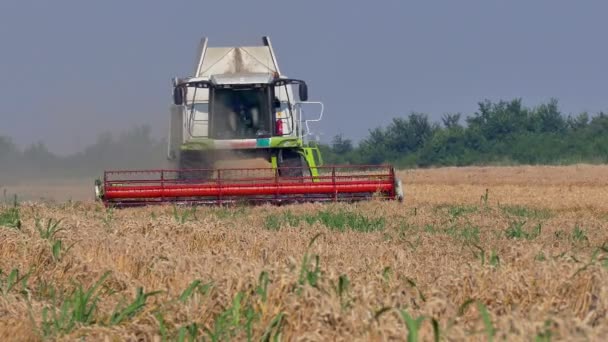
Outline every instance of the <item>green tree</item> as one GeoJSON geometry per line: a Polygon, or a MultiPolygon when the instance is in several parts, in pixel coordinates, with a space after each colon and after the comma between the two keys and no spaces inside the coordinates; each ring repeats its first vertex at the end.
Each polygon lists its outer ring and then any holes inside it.
{"type": "Polygon", "coordinates": [[[526,130],[528,125],[528,109],[524,108],[520,99],[516,99],[508,102],[502,100],[497,103],[493,103],[488,100],[479,103],[479,110],[471,117],[467,118],[468,126],[474,128],[479,128],[484,137],[489,140],[499,139],[511,134],[526,130]]]}
{"type": "Polygon", "coordinates": [[[444,127],[449,130],[449,129],[453,129],[458,127],[462,127],[460,125],[461,113],[449,114],[451,113],[447,113],[443,115],[441,119],[444,127]]]}
{"type": "Polygon", "coordinates": [[[9,161],[14,158],[16,158],[19,154],[19,152],[15,144],[13,143],[11,138],[9,137],[4,136],[0,136],[0,161],[9,161]]]}
{"type": "Polygon", "coordinates": [[[345,139],[342,134],[338,134],[332,139],[332,143],[331,147],[334,153],[343,155],[349,153],[353,150],[353,147],[352,140],[348,139],[345,139]]]}

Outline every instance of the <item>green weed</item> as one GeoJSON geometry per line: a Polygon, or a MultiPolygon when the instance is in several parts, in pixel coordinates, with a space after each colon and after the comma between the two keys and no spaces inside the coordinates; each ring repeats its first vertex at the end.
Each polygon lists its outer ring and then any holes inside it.
{"type": "Polygon", "coordinates": [[[537,342],[550,342],[552,337],[551,324],[552,324],[551,320],[547,320],[544,324],[544,326],[542,330],[536,335],[534,341],[537,342]]]}
{"type": "Polygon", "coordinates": [[[234,338],[239,332],[244,331],[246,334],[248,340],[252,340],[253,336],[253,324],[259,320],[260,316],[247,301],[247,297],[241,292],[239,292],[232,301],[232,305],[217,316],[212,329],[204,328],[207,335],[211,341],[222,341],[234,338]]]}
{"type": "Polygon", "coordinates": [[[316,287],[321,274],[320,265],[320,257],[317,255],[313,255],[312,258],[314,261],[314,267],[310,268],[310,262],[311,257],[306,253],[303,258],[300,270],[300,275],[297,283],[301,286],[307,284],[312,287],[316,287]]]}
{"type": "Polygon", "coordinates": [[[58,226],[62,223],[62,219],[56,220],[49,218],[46,222],[46,224],[41,223],[43,222],[40,218],[36,217],[35,220],[35,226],[41,238],[47,240],[50,244],[50,246],[53,258],[56,261],[60,261],[65,254],[73,247],[75,243],[65,248],[61,239],[56,239],[56,234],[64,230],[65,229],[58,226]]]}
{"type": "Polygon", "coordinates": [[[442,205],[435,206],[433,210],[436,213],[446,213],[450,218],[451,222],[456,219],[460,217],[465,216],[469,214],[477,213],[479,210],[478,206],[474,205],[459,204],[455,205],[449,204],[440,204],[442,205]]]}
{"type": "MultiPolygon", "coordinates": [[[[473,254],[475,257],[479,259],[482,266],[485,265],[486,261],[486,251],[480,246],[476,244],[472,245],[477,249],[477,252],[474,251],[473,254]]],[[[496,251],[492,248],[488,257],[489,257],[488,264],[491,266],[496,267],[500,265],[500,258],[496,251]]]]}
{"type": "Polygon", "coordinates": [[[492,322],[491,317],[487,308],[483,303],[479,302],[477,304],[478,310],[480,313],[482,320],[484,324],[485,331],[489,342],[493,341],[494,335],[495,337],[495,332],[496,332],[492,322]]]}
{"type": "Polygon", "coordinates": [[[540,235],[542,231],[542,224],[540,223],[538,223],[529,234],[528,238],[530,239],[534,239],[540,236],[540,235]]]}
{"type": "Polygon", "coordinates": [[[51,250],[54,261],[58,262],[62,260],[65,255],[76,243],[77,242],[75,242],[70,245],[64,248],[63,241],[59,239],[56,240],[52,240],[50,241],[51,245],[51,250]]]}
{"type": "Polygon", "coordinates": [[[560,240],[564,239],[566,237],[566,233],[562,230],[558,230],[554,232],[554,235],[555,239],[560,240]]]}
{"type": "Polygon", "coordinates": [[[571,241],[576,242],[581,242],[586,241],[588,242],[589,240],[584,230],[577,224],[576,224],[573,230],[570,235],[570,237],[571,241]]]}
{"type": "Polygon", "coordinates": [[[467,308],[472,304],[476,303],[477,308],[481,319],[484,325],[484,331],[487,337],[487,341],[493,341],[496,331],[495,327],[493,325],[492,321],[491,316],[487,308],[482,302],[472,299],[468,299],[461,305],[458,311],[458,316],[463,316],[467,308]]]}
{"type": "Polygon", "coordinates": [[[178,299],[183,303],[187,302],[195,293],[199,293],[205,295],[206,295],[213,286],[212,283],[208,283],[204,284],[199,280],[195,280],[182,292],[178,299]]]}
{"type": "Polygon", "coordinates": [[[455,225],[445,230],[448,235],[458,238],[466,242],[473,242],[477,243],[480,239],[480,232],[479,227],[475,226],[470,226],[472,225],[468,224],[463,227],[459,227],[455,225]]]}
{"type": "Polygon", "coordinates": [[[262,271],[259,276],[258,281],[258,285],[256,289],[256,294],[258,294],[261,298],[262,302],[266,303],[268,291],[269,277],[268,272],[264,271],[262,271]]]}
{"type": "Polygon", "coordinates": [[[320,259],[318,255],[312,255],[312,259],[314,259],[314,267],[310,267],[311,260],[311,256],[308,252],[314,243],[323,233],[319,233],[313,237],[309,243],[307,250],[303,257],[300,269],[298,281],[298,291],[301,291],[302,287],[307,284],[311,286],[316,288],[321,275],[321,271],[319,263],[319,259],[320,259]]]}
{"type": "Polygon", "coordinates": [[[260,341],[267,342],[271,340],[273,341],[281,341],[281,326],[283,321],[284,313],[280,312],[272,319],[265,331],[260,341]]]}
{"type": "Polygon", "coordinates": [[[438,232],[441,231],[434,226],[435,225],[430,224],[426,224],[423,228],[424,232],[431,233],[433,234],[438,232]]]}
{"type": "Polygon", "coordinates": [[[448,206],[448,213],[453,219],[469,214],[476,213],[478,210],[477,206],[459,205],[455,205],[453,206],[448,206]]]}
{"type": "Polygon", "coordinates": [[[64,300],[60,307],[55,306],[55,298],[53,298],[53,305],[43,309],[42,314],[41,332],[44,337],[51,337],[60,334],[66,334],[70,332],[79,324],[87,326],[96,322],[96,312],[98,303],[100,299],[98,289],[109,275],[111,272],[106,272],[96,283],[86,290],[80,285],[64,300]]]}
{"type": "Polygon", "coordinates": [[[485,191],[484,195],[482,195],[480,200],[483,205],[483,206],[487,208],[488,204],[489,196],[489,189],[486,188],[485,191]]]}
{"type": "MultiPolygon", "coordinates": [[[[231,322],[235,315],[233,312],[235,308],[229,307],[223,312],[218,315],[215,320],[212,329],[204,328],[204,329],[208,336],[211,341],[219,341],[228,340],[234,332],[231,328],[231,322]]],[[[239,300],[242,298],[242,294],[243,293],[239,292],[234,300],[239,300]]]]}
{"type": "Polygon", "coordinates": [[[337,284],[333,285],[335,292],[340,299],[341,306],[343,310],[349,305],[348,298],[347,298],[349,286],[350,286],[350,282],[348,276],[346,275],[340,275],[337,284]]]}
{"type": "Polygon", "coordinates": [[[507,238],[514,239],[523,239],[526,234],[526,233],[523,228],[526,222],[524,221],[513,221],[509,227],[507,228],[506,233],[507,238]]]}
{"type": "Polygon", "coordinates": [[[194,322],[187,325],[183,326],[178,330],[178,334],[177,341],[179,342],[190,341],[195,342],[193,341],[198,341],[199,328],[198,324],[194,322]]]}
{"type": "Polygon", "coordinates": [[[11,206],[1,212],[0,213],[0,226],[2,226],[19,230],[21,229],[22,223],[20,217],[20,209],[18,201],[16,195],[15,195],[11,206]]]}
{"type": "Polygon", "coordinates": [[[292,211],[289,211],[285,212],[283,217],[284,219],[290,226],[295,227],[299,225],[302,219],[302,218],[292,213],[290,212],[292,211]]]}
{"type": "Polygon", "coordinates": [[[608,268],[608,256],[605,254],[608,253],[608,242],[604,242],[599,248],[600,251],[604,253],[604,255],[600,259],[601,263],[604,268],[608,268]]]}
{"type": "Polygon", "coordinates": [[[145,293],[140,286],[136,291],[136,295],[133,301],[129,305],[125,306],[118,304],[110,318],[109,323],[111,325],[115,325],[119,324],[125,320],[134,317],[139,311],[143,309],[146,304],[148,298],[157,294],[161,293],[163,291],[156,291],[145,293]]]}
{"type": "Polygon", "coordinates": [[[545,255],[541,250],[535,257],[535,260],[538,261],[545,261],[547,259],[545,255]]]}
{"type": "Polygon", "coordinates": [[[104,215],[102,218],[102,222],[103,222],[105,227],[109,229],[110,225],[114,218],[114,209],[111,207],[107,207],[109,208],[106,208],[104,215]]]}
{"type": "Polygon", "coordinates": [[[416,238],[417,239],[412,242],[404,239],[402,239],[412,250],[412,251],[416,252],[417,248],[421,245],[421,239],[420,235],[417,235],[416,238]]]}
{"type": "Polygon", "coordinates": [[[410,316],[405,310],[401,310],[400,313],[403,320],[406,325],[408,331],[407,340],[409,342],[416,342],[420,339],[418,339],[419,332],[421,325],[425,318],[424,316],[420,316],[417,318],[410,316]]]}
{"type": "Polygon", "coordinates": [[[45,301],[50,300],[56,297],[56,290],[54,286],[49,282],[45,280],[39,280],[36,282],[36,286],[32,293],[35,297],[35,298],[45,300],[45,301]]]}
{"type": "Polygon", "coordinates": [[[27,293],[27,282],[31,273],[30,271],[25,274],[21,275],[19,269],[15,268],[10,273],[6,274],[0,269],[0,294],[5,296],[11,291],[17,287],[19,283],[21,283],[22,293],[27,293]]]}
{"type": "Polygon", "coordinates": [[[542,225],[539,223],[530,231],[525,230],[524,227],[527,221],[513,221],[505,231],[506,237],[510,239],[521,239],[532,240],[537,238],[541,234],[542,230],[542,225]]]}
{"type": "Polygon", "coordinates": [[[159,325],[159,329],[162,339],[162,341],[167,341],[168,339],[168,329],[165,323],[164,318],[162,315],[163,314],[159,311],[154,314],[157,320],[159,325]]]}
{"type": "Polygon", "coordinates": [[[41,224],[41,219],[37,218],[35,220],[35,226],[41,238],[47,240],[52,241],[57,233],[65,229],[64,228],[60,228],[59,225],[63,219],[56,220],[49,218],[46,223],[46,225],[41,224]]]}
{"type": "Polygon", "coordinates": [[[492,250],[490,254],[489,263],[492,266],[496,267],[500,265],[500,258],[496,252],[495,250],[492,250]]]}
{"type": "Polygon", "coordinates": [[[417,286],[417,285],[414,280],[410,278],[406,278],[407,283],[418,292],[419,298],[420,296],[421,301],[426,302],[426,298],[422,292],[417,286]]]}
{"type": "Polygon", "coordinates": [[[370,218],[359,213],[343,211],[334,212],[328,210],[324,210],[313,214],[296,215],[288,211],[281,215],[277,214],[272,214],[265,217],[264,225],[266,229],[271,230],[278,231],[284,226],[297,227],[301,222],[305,222],[309,225],[319,222],[331,230],[342,232],[348,230],[363,232],[369,232],[378,231],[384,229],[385,223],[385,218],[370,218]]]}
{"type": "MultiPolygon", "coordinates": [[[[594,250],[589,262],[588,262],[582,267],[577,270],[572,276],[573,277],[585,270],[589,268],[589,267],[598,263],[603,267],[608,267],[608,256],[604,253],[608,252],[608,247],[605,242],[602,246],[594,250]]],[[[575,262],[580,262],[580,261],[572,256],[575,262]]]]}
{"type": "Polygon", "coordinates": [[[314,217],[314,219],[332,230],[343,231],[350,229],[354,231],[365,232],[369,232],[381,230],[384,228],[385,222],[385,218],[369,218],[359,213],[348,212],[344,211],[333,212],[329,211],[319,211],[314,217]]]}
{"type": "Polygon", "coordinates": [[[385,266],[382,272],[382,277],[385,283],[386,283],[390,282],[393,272],[391,267],[389,266],[385,266]]]}
{"type": "Polygon", "coordinates": [[[265,228],[269,230],[276,231],[280,230],[281,226],[281,219],[279,215],[269,215],[265,217],[264,226],[265,228]]]}
{"type": "Polygon", "coordinates": [[[248,212],[247,207],[243,206],[239,206],[235,207],[225,207],[213,208],[211,212],[214,215],[219,219],[232,219],[238,217],[245,216],[248,212]]]}
{"type": "Polygon", "coordinates": [[[196,206],[192,206],[188,208],[182,209],[184,210],[179,210],[177,205],[173,205],[173,211],[172,211],[175,222],[182,224],[186,223],[190,217],[193,217],[195,221],[196,219],[197,221],[196,212],[196,206]]]}
{"type": "Polygon", "coordinates": [[[552,212],[548,209],[539,209],[516,205],[510,206],[501,206],[501,210],[506,214],[519,217],[531,219],[547,219],[552,216],[552,212]]]}
{"type": "MultiPolygon", "coordinates": [[[[211,326],[202,325],[196,322],[189,323],[178,328],[174,332],[170,332],[164,321],[162,314],[158,311],[155,315],[158,321],[160,333],[164,340],[191,341],[220,341],[231,340],[245,332],[246,340],[253,341],[253,336],[254,324],[260,321],[261,313],[255,311],[251,301],[252,297],[242,292],[238,292],[232,300],[231,304],[223,309],[215,318],[211,326]],[[201,335],[203,331],[205,336],[201,335]]],[[[177,300],[184,303],[197,292],[207,294],[212,287],[211,283],[204,284],[199,280],[194,280],[182,293],[177,300]]],[[[264,303],[267,297],[267,289],[269,278],[267,272],[261,272],[259,279],[259,283],[255,293],[260,296],[264,303]]],[[[143,291],[140,291],[138,295],[141,299],[143,291]]],[[[140,299],[139,304],[144,303],[140,299]]]]}

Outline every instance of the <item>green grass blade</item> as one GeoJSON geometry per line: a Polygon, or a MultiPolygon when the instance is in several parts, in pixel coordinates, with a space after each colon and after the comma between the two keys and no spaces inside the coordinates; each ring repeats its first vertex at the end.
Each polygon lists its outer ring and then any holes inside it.
{"type": "Polygon", "coordinates": [[[405,310],[400,310],[401,316],[406,325],[408,331],[407,340],[409,342],[416,342],[419,340],[418,337],[420,327],[425,318],[424,316],[421,316],[416,319],[409,315],[405,310]]]}
{"type": "Polygon", "coordinates": [[[492,323],[491,317],[487,308],[483,303],[479,302],[478,301],[477,306],[484,324],[486,334],[488,338],[488,341],[492,342],[495,334],[495,329],[492,323]]]}
{"type": "Polygon", "coordinates": [[[435,342],[439,342],[440,338],[440,331],[439,322],[434,318],[432,318],[431,322],[432,324],[434,339],[435,342]]]}
{"type": "Polygon", "coordinates": [[[201,282],[200,280],[195,280],[185,289],[179,297],[179,301],[183,302],[184,303],[190,298],[195,290],[200,286],[201,282]]]}
{"type": "Polygon", "coordinates": [[[262,336],[261,341],[266,342],[270,341],[270,338],[273,337],[273,331],[275,331],[274,335],[274,339],[276,340],[280,333],[280,328],[284,315],[283,311],[274,317],[265,330],[263,335],[262,336]]]}

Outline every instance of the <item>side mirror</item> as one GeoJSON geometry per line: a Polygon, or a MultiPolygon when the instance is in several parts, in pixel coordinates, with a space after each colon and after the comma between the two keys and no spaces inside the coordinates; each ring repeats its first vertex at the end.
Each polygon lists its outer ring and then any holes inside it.
{"type": "Polygon", "coordinates": [[[299,97],[301,101],[308,101],[308,91],[307,84],[303,82],[299,84],[299,97]]]}
{"type": "Polygon", "coordinates": [[[180,87],[174,87],[173,96],[173,100],[175,105],[183,105],[184,103],[184,88],[180,87]]]}

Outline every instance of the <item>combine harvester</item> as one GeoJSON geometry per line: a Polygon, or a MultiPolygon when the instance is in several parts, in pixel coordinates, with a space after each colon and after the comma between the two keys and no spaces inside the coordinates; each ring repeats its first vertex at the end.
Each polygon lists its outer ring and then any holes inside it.
{"type": "Polygon", "coordinates": [[[206,37],[201,43],[194,76],[182,79],[174,79],[168,157],[176,166],[173,170],[141,170],[105,171],[103,180],[98,180],[95,186],[96,196],[108,206],[131,206],[170,203],[201,204],[254,203],[281,203],[323,201],[352,201],[369,199],[373,197],[403,200],[402,183],[396,178],[394,168],[389,165],[372,166],[366,165],[324,166],[318,146],[308,141],[310,134],[309,123],[321,121],[324,107],[322,103],[308,101],[308,89],[304,81],[287,77],[281,74],[269,37],[263,37],[263,45],[251,47],[208,47],[206,37]],[[228,161],[240,166],[250,164],[252,160],[263,163],[263,167],[217,167],[217,164],[228,161]],[[308,117],[303,110],[318,107],[318,114],[313,118],[308,117]],[[298,101],[293,94],[297,85],[298,101]]]}

